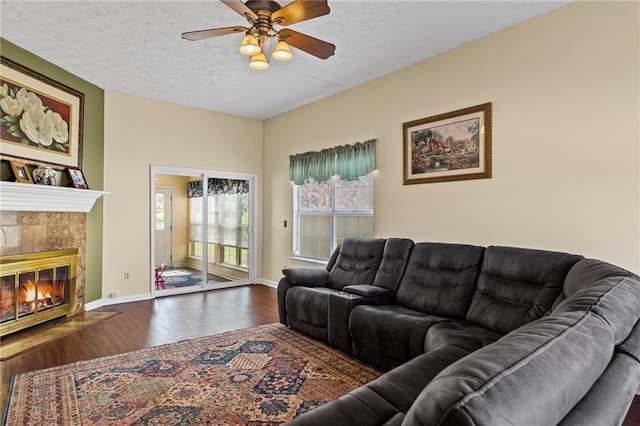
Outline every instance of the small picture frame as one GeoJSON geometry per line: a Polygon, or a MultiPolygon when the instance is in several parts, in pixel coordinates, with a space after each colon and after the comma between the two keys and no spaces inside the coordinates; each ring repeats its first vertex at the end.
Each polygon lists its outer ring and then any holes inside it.
{"type": "Polygon", "coordinates": [[[67,167],[66,169],[69,180],[72,187],[76,188],[85,189],[89,189],[87,182],[81,169],[73,167],[67,167]]]}
{"type": "Polygon", "coordinates": [[[16,182],[23,183],[34,183],[30,172],[26,164],[22,162],[16,161],[10,161],[11,167],[16,180],[16,182]]]}

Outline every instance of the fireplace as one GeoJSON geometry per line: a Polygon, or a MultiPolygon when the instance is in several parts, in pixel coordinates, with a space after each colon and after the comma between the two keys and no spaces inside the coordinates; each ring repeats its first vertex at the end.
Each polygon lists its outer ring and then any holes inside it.
{"type": "Polygon", "coordinates": [[[58,317],[70,316],[75,313],[77,257],[78,249],[59,250],[15,255],[0,256],[0,337],[58,317]]]}

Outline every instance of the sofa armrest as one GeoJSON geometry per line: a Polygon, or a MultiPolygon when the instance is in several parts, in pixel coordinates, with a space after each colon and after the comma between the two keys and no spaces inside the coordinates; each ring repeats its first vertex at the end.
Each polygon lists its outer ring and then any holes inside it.
{"type": "Polygon", "coordinates": [[[382,296],[387,295],[392,296],[391,291],[385,288],[364,284],[359,285],[350,285],[342,288],[342,291],[349,293],[354,294],[365,297],[371,297],[382,296]]]}
{"type": "Polygon", "coordinates": [[[289,289],[296,286],[313,287],[322,287],[326,286],[328,280],[329,272],[323,269],[315,268],[286,268],[282,270],[284,277],[279,281],[277,289],[277,300],[278,304],[279,320],[282,324],[287,325],[286,304],[286,295],[289,289]]]}
{"type": "Polygon", "coordinates": [[[329,272],[323,269],[315,268],[286,268],[281,271],[292,286],[302,286],[313,287],[326,286],[329,275],[329,272]]]}

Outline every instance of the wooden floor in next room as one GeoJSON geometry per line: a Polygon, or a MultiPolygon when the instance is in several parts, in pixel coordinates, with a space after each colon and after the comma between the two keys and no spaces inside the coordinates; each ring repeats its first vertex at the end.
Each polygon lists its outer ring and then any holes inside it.
{"type": "MultiPolygon", "coordinates": [[[[10,378],[15,374],[103,356],[126,352],[136,349],[170,343],[278,321],[276,289],[261,285],[247,286],[159,298],[151,300],[106,306],[95,311],[120,312],[99,323],[0,363],[0,403],[4,406],[7,396],[10,378]]],[[[640,397],[636,397],[623,426],[640,426],[640,397]]]]}

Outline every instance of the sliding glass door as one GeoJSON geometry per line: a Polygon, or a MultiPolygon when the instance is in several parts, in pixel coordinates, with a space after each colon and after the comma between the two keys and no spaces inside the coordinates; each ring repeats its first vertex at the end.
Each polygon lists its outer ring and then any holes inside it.
{"type": "MultiPolygon", "coordinates": [[[[248,284],[255,281],[255,227],[251,225],[255,219],[255,197],[256,175],[156,166],[151,167],[152,194],[157,194],[160,187],[170,187],[172,191],[171,204],[173,223],[163,225],[173,230],[172,268],[163,262],[158,249],[157,232],[158,196],[155,195],[152,205],[152,275],[152,293],[158,296],[248,284]]],[[[167,200],[163,199],[165,207],[167,200]]]]}

